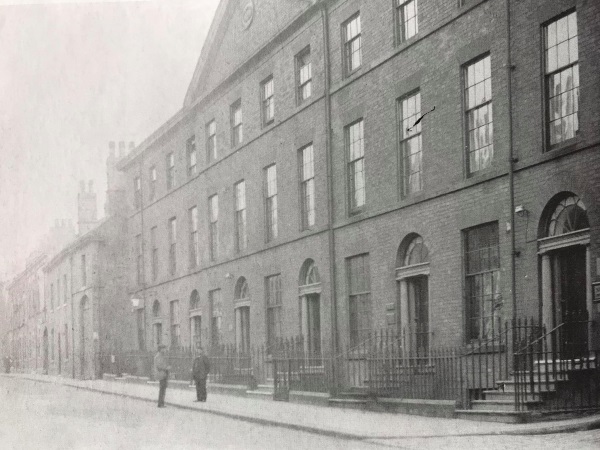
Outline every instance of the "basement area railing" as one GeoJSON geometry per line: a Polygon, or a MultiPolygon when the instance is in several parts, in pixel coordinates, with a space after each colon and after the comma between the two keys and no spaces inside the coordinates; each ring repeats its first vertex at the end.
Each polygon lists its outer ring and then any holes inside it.
{"type": "Polygon", "coordinates": [[[563,312],[563,322],[549,331],[542,333],[539,337],[519,344],[514,355],[515,409],[521,411],[537,410],[548,411],[576,411],[600,409],[600,352],[588,350],[588,339],[591,323],[586,309],[563,312]]]}

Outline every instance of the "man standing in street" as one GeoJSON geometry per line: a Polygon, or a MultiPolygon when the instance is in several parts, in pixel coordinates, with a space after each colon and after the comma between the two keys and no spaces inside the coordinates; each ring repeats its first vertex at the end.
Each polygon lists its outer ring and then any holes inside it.
{"type": "Polygon", "coordinates": [[[210,370],[210,362],[201,345],[198,349],[198,355],[194,358],[192,372],[192,377],[195,382],[196,390],[196,402],[205,402],[207,397],[206,384],[208,374],[210,370]]]}
{"type": "Polygon", "coordinates": [[[165,407],[164,401],[166,392],[167,384],[168,377],[171,366],[168,365],[168,361],[165,352],[166,346],[162,344],[158,346],[158,351],[154,358],[154,364],[155,376],[159,381],[159,388],[158,407],[165,407]]]}

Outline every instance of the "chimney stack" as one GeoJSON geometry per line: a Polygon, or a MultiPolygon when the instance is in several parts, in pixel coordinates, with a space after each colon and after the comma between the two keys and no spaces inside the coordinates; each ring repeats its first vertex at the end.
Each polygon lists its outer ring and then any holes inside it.
{"type": "Polygon", "coordinates": [[[88,191],[85,190],[85,182],[80,180],[80,191],[78,195],[78,221],[79,235],[82,235],[94,228],[97,222],[97,197],[93,190],[93,180],[88,180],[88,191]]]}
{"type": "MultiPolygon", "coordinates": [[[[126,141],[118,141],[118,159],[111,158],[110,153],[107,162],[107,183],[106,200],[104,206],[105,217],[109,217],[118,215],[122,216],[126,213],[127,205],[125,194],[125,182],[126,178],[124,173],[117,168],[118,161],[127,154],[126,141]]],[[[129,149],[134,148],[134,141],[129,141],[129,149]]],[[[114,141],[111,142],[114,146],[114,141]]]]}

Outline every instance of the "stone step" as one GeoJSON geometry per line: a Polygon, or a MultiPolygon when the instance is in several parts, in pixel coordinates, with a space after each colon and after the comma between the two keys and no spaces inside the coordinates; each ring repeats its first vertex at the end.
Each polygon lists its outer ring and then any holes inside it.
{"type": "Polygon", "coordinates": [[[354,409],[365,409],[368,404],[369,404],[369,400],[365,399],[341,398],[328,398],[328,405],[332,407],[336,407],[354,409]]]}
{"type": "Polygon", "coordinates": [[[530,413],[526,412],[505,411],[483,410],[456,410],[456,417],[469,420],[473,420],[490,422],[513,423],[525,423],[530,413]]]}
{"type": "Polygon", "coordinates": [[[520,380],[526,380],[529,382],[532,378],[535,382],[540,381],[545,382],[564,381],[568,381],[569,377],[567,373],[561,372],[559,373],[553,372],[533,371],[533,373],[530,371],[518,371],[512,377],[513,381],[516,374],[520,380]]]}
{"type": "MultiPolygon", "coordinates": [[[[514,401],[515,396],[515,392],[511,392],[500,390],[489,390],[483,391],[484,397],[485,395],[485,400],[499,400],[514,401]]],[[[526,395],[525,400],[533,400],[535,401],[540,400],[540,393],[531,393],[526,395]]]]}
{"type": "Polygon", "coordinates": [[[587,358],[579,358],[564,360],[557,359],[557,360],[548,359],[535,361],[534,366],[538,366],[542,369],[548,368],[548,370],[553,370],[566,371],[588,369],[594,369],[600,367],[600,365],[594,356],[587,358]]]}
{"type": "Polygon", "coordinates": [[[351,389],[340,392],[336,395],[336,398],[351,399],[363,399],[371,397],[370,393],[369,393],[368,389],[356,388],[351,389]]]}
{"type": "MultiPolygon", "coordinates": [[[[515,411],[515,405],[514,400],[472,400],[472,410],[477,411],[515,411]]],[[[522,403],[527,411],[534,410],[543,403],[540,401],[526,401],[522,403]]]]}
{"type": "MultiPolygon", "coordinates": [[[[545,393],[552,392],[556,391],[556,383],[544,382],[534,382],[533,387],[529,382],[524,389],[523,393],[527,392],[527,393],[531,394],[538,393],[545,393]]],[[[516,384],[514,380],[501,380],[496,383],[506,392],[514,393],[516,384]]]]}
{"type": "Polygon", "coordinates": [[[249,397],[260,398],[269,399],[273,398],[273,396],[274,392],[253,390],[247,390],[245,394],[249,397]]]}

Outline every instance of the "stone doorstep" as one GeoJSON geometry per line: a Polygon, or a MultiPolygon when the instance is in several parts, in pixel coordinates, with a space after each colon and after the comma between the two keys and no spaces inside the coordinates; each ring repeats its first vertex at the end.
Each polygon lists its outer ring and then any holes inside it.
{"type": "Polygon", "coordinates": [[[360,409],[375,412],[396,413],[432,417],[455,418],[455,401],[451,400],[406,399],[392,398],[378,398],[354,398],[334,398],[327,400],[330,406],[353,409],[360,409]]]}
{"type": "Polygon", "coordinates": [[[327,393],[314,392],[302,391],[289,391],[289,398],[290,402],[323,406],[328,406],[328,401],[331,396],[327,393]]]}

